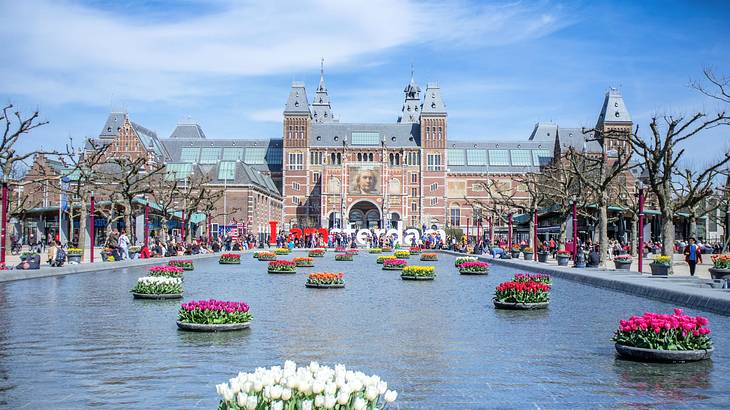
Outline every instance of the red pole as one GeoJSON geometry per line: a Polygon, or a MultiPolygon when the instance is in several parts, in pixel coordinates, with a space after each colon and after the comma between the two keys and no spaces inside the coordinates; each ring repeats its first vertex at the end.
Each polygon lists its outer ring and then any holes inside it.
{"type": "Polygon", "coordinates": [[[572,252],[574,262],[577,258],[577,251],[578,253],[577,244],[578,239],[577,228],[577,206],[576,201],[573,201],[572,208],[572,216],[573,238],[573,248],[572,252]]]}
{"type": "Polygon", "coordinates": [[[489,220],[489,225],[490,231],[489,238],[491,243],[494,244],[494,238],[493,240],[494,230],[493,223],[493,219],[490,215],[489,220]]]}
{"type": "Polygon", "coordinates": [[[538,239],[537,226],[538,228],[538,213],[537,209],[534,209],[533,223],[534,229],[534,244],[535,248],[533,250],[533,257],[535,261],[537,261],[538,239]]]}
{"type": "Polygon", "coordinates": [[[182,217],[181,230],[181,240],[184,244],[185,240],[185,211],[183,208],[181,216],[182,217]]]}
{"type": "Polygon", "coordinates": [[[643,236],[644,216],[644,201],[645,201],[643,188],[639,188],[639,228],[638,237],[639,241],[638,258],[638,269],[640,273],[643,273],[643,244],[644,240],[643,236]]]}
{"type": "Polygon", "coordinates": [[[94,256],[95,234],[95,200],[92,192],[90,202],[90,223],[91,227],[90,236],[90,263],[94,263],[94,256]]]}
{"type": "Polygon", "coordinates": [[[508,248],[511,253],[512,246],[513,222],[513,214],[509,212],[508,217],[508,248]]]}
{"type": "Polygon", "coordinates": [[[481,220],[480,218],[477,222],[477,237],[476,242],[479,243],[481,239],[480,232],[481,220]]]}
{"type": "Polygon", "coordinates": [[[144,246],[148,248],[149,228],[149,204],[147,203],[145,204],[144,221],[144,246]]]}
{"type": "Polygon", "coordinates": [[[6,260],[6,241],[7,219],[8,193],[8,186],[7,182],[3,181],[2,186],[2,214],[0,224],[1,226],[0,230],[0,234],[2,237],[0,240],[0,264],[4,267],[6,260]]]}

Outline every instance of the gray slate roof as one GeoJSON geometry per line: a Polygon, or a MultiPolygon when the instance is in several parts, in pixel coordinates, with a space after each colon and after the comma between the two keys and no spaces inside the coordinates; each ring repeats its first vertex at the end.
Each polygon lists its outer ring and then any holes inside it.
{"type": "Polygon", "coordinates": [[[584,150],[587,152],[601,152],[601,146],[593,137],[593,133],[581,128],[564,128],[560,127],[558,130],[558,138],[560,145],[559,147],[561,152],[566,152],[568,148],[573,147],[576,151],[581,152],[584,150]]]}
{"type": "Polygon", "coordinates": [[[194,139],[207,139],[202,129],[199,124],[193,123],[181,123],[176,126],[169,138],[194,139]]]}
{"type": "MultiPolygon", "coordinates": [[[[282,167],[281,161],[269,161],[275,154],[281,159],[283,143],[282,139],[262,139],[258,140],[250,139],[191,139],[173,138],[160,140],[168,155],[169,162],[181,162],[181,157],[182,149],[186,147],[211,148],[244,148],[253,147],[266,148],[267,150],[264,164],[248,164],[254,168],[263,171],[272,171],[276,172],[281,171],[282,167]]],[[[221,152],[218,160],[223,160],[221,152]]]]}
{"type": "Polygon", "coordinates": [[[603,106],[598,121],[599,124],[603,123],[607,124],[618,123],[627,123],[632,121],[629,113],[621,93],[618,89],[612,88],[605,95],[603,106]]]}
{"type": "Polygon", "coordinates": [[[550,140],[554,141],[556,137],[558,129],[557,124],[551,123],[546,123],[540,122],[535,125],[532,133],[529,138],[530,141],[543,141],[550,140]]]}
{"type": "MultiPolygon", "coordinates": [[[[484,142],[474,143],[462,141],[452,141],[447,144],[447,150],[489,150],[524,150],[545,152],[546,156],[552,158],[554,150],[554,141],[532,141],[510,142],[484,142]]],[[[517,165],[512,164],[511,156],[509,156],[510,165],[469,165],[467,160],[464,165],[455,165],[447,162],[448,174],[461,173],[505,174],[535,172],[540,171],[540,166],[536,165],[529,166],[517,165]]]]}
{"type": "Polygon", "coordinates": [[[251,166],[240,161],[236,161],[234,179],[223,180],[218,178],[220,175],[221,162],[209,166],[201,165],[201,169],[210,177],[212,183],[220,184],[239,185],[253,185],[277,197],[281,197],[280,191],[269,174],[260,171],[251,166]]]}
{"type": "Polygon", "coordinates": [[[113,138],[117,137],[119,129],[123,124],[126,117],[126,113],[122,112],[113,112],[109,114],[109,115],[99,135],[99,137],[103,139],[108,138],[113,138]]]}
{"type": "Polygon", "coordinates": [[[424,100],[422,107],[422,114],[441,115],[446,115],[446,106],[442,99],[441,94],[440,87],[435,83],[429,83],[426,88],[424,100]]]}
{"type": "MultiPolygon", "coordinates": [[[[314,122],[311,126],[310,142],[311,147],[342,147],[346,138],[346,146],[351,147],[352,140],[351,135],[352,132],[376,132],[380,134],[380,140],[383,141],[386,147],[409,148],[418,148],[420,140],[420,125],[407,123],[324,123],[320,124],[314,122]]],[[[381,147],[380,142],[376,145],[353,145],[361,148],[375,147],[381,147]]]]}
{"type": "Polygon", "coordinates": [[[293,82],[292,84],[290,93],[285,107],[284,114],[310,114],[309,103],[306,94],[305,86],[303,82],[293,82]]]}
{"type": "Polygon", "coordinates": [[[166,154],[165,150],[155,132],[148,129],[134,122],[130,122],[137,133],[141,140],[147,150],[151,150],[161,158],[165,158],[166,154]]]}

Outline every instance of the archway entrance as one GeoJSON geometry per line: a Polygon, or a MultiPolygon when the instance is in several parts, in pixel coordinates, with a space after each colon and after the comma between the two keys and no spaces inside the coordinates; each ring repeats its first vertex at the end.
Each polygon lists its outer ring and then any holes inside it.
{"type": "Polygon", "coordinates": [[[350,208],[348,219],[350,227],[355,229],[372,228],[379,228],[381,218],[380,216],[380,212],[377,206],[371,202],[367,201],[359,201],[350,208]]]}

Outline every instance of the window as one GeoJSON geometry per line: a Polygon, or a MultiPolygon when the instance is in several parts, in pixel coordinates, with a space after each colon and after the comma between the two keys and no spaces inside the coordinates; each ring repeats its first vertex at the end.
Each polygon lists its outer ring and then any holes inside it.
{"type": "Polygon", "coordinates": [[[474,183],[472,186],[472,190],[476,192],[479,192],[484,190],[484,187],[482,183],[474,183]]]}
{"type": "Polygon", "coordinates": [[[266,161],[270,164],[282,165],[282,148],[273,146],[270,145],[267,149],[266,154],[266,161]]]}
{"type": "Polygon", "coordinates": [[[323,154],[322,152],[311,152],[310,155],[310,163],[313,165],[320,165],[322,164],[323,154]]]}
{"type": "Polygon", "coordinates": [[[337,165],[341,165],[342,161],[342,157],[341,153],[337,153],[336,156],[336,163],[337,165]]]}
{"type": "Polygon", "coordinates": [[[452,207],[450,210],[450,224],[453,226],[460,226],[460,208],[456,207],[452,207]]]}
{"type": "Polygon", "coordinates": [[[411,205],[411,210],[412,212],[416,212],[417,210],[417,202],[412,202],[411,205]]]}
{"type": "Polygon", "coordinates": [[[314,184],[317,184],[321,182],[321,174],[318,172],[314,172],[312,175],[312,177],[314,184]]]}
{"type": "Polygon", "coordinates": [[[441,139],[442,135],[442,127],[438,127],[438,138],[441,139]]]}
{"type": "Polygon", "coordinates": [[[248,164],[256,165],[257,164],[265,164],[265,160],[266,150],[265,148],[246,148],[245,153],[244,162],[248,164]]]}
{"type": "Polygon", "coordinates": [[[513,166],[532,166],[531,150],[510,150],[511,161],[513,166]]]}
{"type": "Polygon", "coordinates": [[[222,161],[219,166],[218,179],[221,180],[233,180],[235,177],[235,162],[229,161],[222,161]]]}
{"type": "Polygon", "coordinates": [[[380,145],[380,133],[376,132],[351,132],[351,145],[380,145]]]}
{"type": "Polygon", "coordinates": [[[460,149],[450,149],[447,151],[448,157],[447,163],[450,165],[458,166],[462,165],[466,165],[464,155],[464,150],[460,149]]]}
{"type": "Polygon", "coordinates": [[[181,149],[181,153],[180,162],[188,162],[190,163],[197,162],[200,154],[200,148],[196,147],[186,147],[181,149]]]}
{"type": "Polygon", "coordinates": [[[533,157],[533,161],[536,166],[541,166],[548,165],[552,159],[553,155],[549,150],[532,150],[533,157]]]}
{"type": "Polygon", "coordinates": [[[418,181],[418,174],[416,173],[411,173],[411,183],[417,183],[418,181]]]}
{"type": "Polygon", "coordinates": [[[438,198],[431,198],[430,202],[431,206],[437,206],[438,204],[438,198]]]}
{"type": "Polygon", "coordinates": [[[202,148],[200,158],[200,164],[214,164],[218,162],[220,158],[221,148],[202,148]]]}
{"type": "Polygon", "coordinates": [[[298,197],[292,197],[292,204],[295,205],[300,205],[300,202],[298,197]]]}
{"type": "Polygon", "coordinates": [[[329,193],[340,193],[340,183],[339,179],[332,177],[334,178],[330,178],[329,182],[329,186],[328,189],[329,193]]]}
{"type": "Polygon", "coordinates": [[[176,163],[172,164],[166,164],[166,179],[171,181],[174,180],[182,180],[188,177],[192,171],[192,164],[188,163],[176,163]]]}
{"type": "Polygon", "coordinates": [[[441,168],[441,155],[439,154],[428,154],[427,158],[428,170],[433,171],[440,170],[441,168]]]}
{"type": "Polygon", "coordinates": [[[420,156],[418,152],[409,152],[407,155],[407,164],[410,165],[420,165],[420,156]]]}
{"type": "Polygon", "coordinates": [[[489,150],[489,165],[496,166],[510,166],[509,159],[509,154],[508,150],[489,150]]]}
{"type": "Polygon", "coordinates": [[[303,169],[303,154],[301,153],[290,153],[289,156],[289,160],[288,169],[293,170],[299,170],[303,169]]]}
{"type": "Polygon", "coordinates": [[[243,159],[243,155],[244,149],[242,148],[232,148],[228,147],[223,149],[222,156],[222,161],[234,161],[243,159]]]}
{"type": "Polygon", "coordinates": [[[475,166],[483,166],[487,165],[487,154],[486,150],[470,149],[467,152],[467,161],[468,165],[475,166]]]}
{"type": "Polygon", "coordinates": [[[401,154],[397,153],[395,155],[395,165],[400,165],[400,155],[401,154]]]}
{"type": "Polygon", "coordinates": [[[411,196],[414,197],[418,197],[418,188],[411,188],[411,196]]]}
{"type": "Polygon", "coordinates": [[[430,189],[432,193],[433,192],[437,190],[438,188],[438,184],[436,183],[434,183],[430,185],[430,189]]]}
{"type": "Polygon", "coordinates": [[[362,153],[357,153],[357,161],[360,162],[362,161],[362,153]]]}
{"type": "Polygon", "coordinates": [[[374,154],[373,153],[369,153],[368,156],[368,160],[369,162],[373,162],[374,158],[374,154]]]}
{"type": "Polygon", "coordinates": [[[430,127],[426,127],[426,140],[429,140],[430,138],[430,127]]]}
{"type": "Polygon", "coordinates": [[[295,191],[300,191],[300,184],[296,182],[293,182],[292,185],[292,189],[295,191]]]}

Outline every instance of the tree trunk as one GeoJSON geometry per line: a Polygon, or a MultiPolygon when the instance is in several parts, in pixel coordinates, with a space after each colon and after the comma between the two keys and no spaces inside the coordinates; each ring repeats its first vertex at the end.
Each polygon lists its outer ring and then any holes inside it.
{"type": "MultiPolygon", "coordinates": [[[[87,213],[86,204],[86,200],[82,194],[82,198],[80,201],[79,223],[78,244],[78,248],[80,248],[82,253],[80,254],[82,255],[81,260],[84,261],[85,245],[85,241],[87,236],[86,231],[86,223],[87,213]]],[[[92,245],[92,253],[93,251],[93,243],[92,245]]]]}
{"type": "Polygon", "coordinates": [[[534,218],[532,213],[530,213],[529,234],[529,238],[528,242],[532,248],[533,252],[537,252],[537,245],[534,240],[535,236],[534,232],[534,218]]]}
{"type": "MultiPolygon", "coordinates": [[[[689,214],[689,237],[693,237],[696,239],[698,238],[697,225],[697,220],[696,213],[692,209],[689,214]]],[[[687,239],[689,238],[684,238],[687,239]]]]}
{"type": "Polygon", "coordinates": [[[662,213],[662,255],[673,256],[674,250],[675,233],[675,229],[673,221],[673,213],[667,210],[662,213]]]}
{"type": "Polygon", "coordinates": [[[160,228],[158,232],[158,236],[161,242],[163,243],[167,243],[167,225],[168,219],[164,217],[161,218],[160,228]]]}
{"type": "Polygon", "coordinates": [[[567,224],[565,219],[564,217],[560,225],[559,240],[559,250],[565,250],[565,245],[567,238],[566,239],[566,234],[567,224]]]}
{"type": "Polygon", "coordinates": [[[129,237],[132,244],[136,244],[133,233],[133,228],[131,222],[131,209],[126,207],[125,206],[124,213],[124,218],[125,228],[126,232],[129,237]]]}
{"type": "Polygon", "coordinates": [[[608,253],[608,235],[607,231],[608,225],[608,220],[607,199],[605,198],[605,194],[600,194],[601,198],[598,202],[599,212],[599,227],[598,237],[600,257],[599,267],[605,267],[608,253]]]}
{"type": "Polygon", "coordinates": [[[638,233],[639,228],[638,219],[639,219],[637,214],[633,214],[631,220],[632,228],[631,242],[630,246],[631,250],[631,256],[637,256],[637,252],[639,248],[638,243],[638,233]]]}

